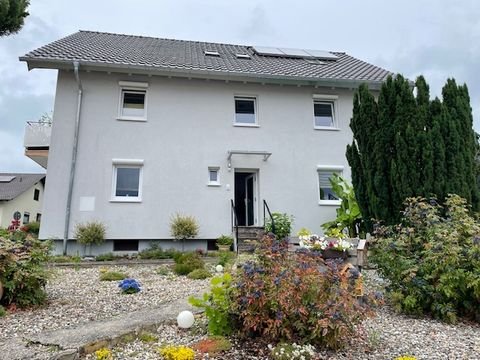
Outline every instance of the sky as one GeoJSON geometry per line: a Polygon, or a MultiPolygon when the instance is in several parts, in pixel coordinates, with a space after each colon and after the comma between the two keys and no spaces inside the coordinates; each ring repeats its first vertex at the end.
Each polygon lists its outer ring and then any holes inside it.
{"type": "Polygon", "coordinates": [[[420,74],[425,76],[430,86],[432,96],[441,96],[441,89],[447,78],[453,77],[460,83],[466,83],[469,88],[474,117],[474,128],[480,132],[480,1],[476,0],[389,0],[312,0],[262,0],[231,1],[227,0],[135,0],[86,0],[76,1],[54,0],[32,0],[23,29],[18,34],[0,38],[0,172],[44,172],[42,168],[24,155],[23,134],[26,121],[36,121],[45,113],[53,110],[56,80],[56,70],[34,70],[29,72],[25,63],[18,61],[18,57],[38,47],[81,29],[168,38],[242,44],[340,51],[403,75],[413,80],[420,74]]]}

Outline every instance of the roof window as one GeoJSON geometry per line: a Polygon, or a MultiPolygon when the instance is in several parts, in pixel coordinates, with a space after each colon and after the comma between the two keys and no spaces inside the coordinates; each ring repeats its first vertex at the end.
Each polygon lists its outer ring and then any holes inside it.
{"type": "Polygon", "coordinates": [[[236,57],[240,59],[251,59],[250,55],[248,54],[236,54],[236,57]]]}
{"type": "Polygon", "coordinates": [[[219,51],[213,50],[205,50],[204,53],[206,56],[215,56],[219,57],[221,55],[217,52],[219,51]]]}

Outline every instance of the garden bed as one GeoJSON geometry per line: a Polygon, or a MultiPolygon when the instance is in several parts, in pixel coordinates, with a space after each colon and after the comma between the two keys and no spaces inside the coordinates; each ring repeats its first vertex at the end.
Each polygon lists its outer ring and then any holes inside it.
{"type": "Polygon", "coordinates": [[[207,289],[209,280],[191,280],[186,277],[179,277],[170,272],[166,275],[157,274],[158,265],[144,265],[140,266],[119,266],[105,267],[106,270],[122,272],[140,281],[142,288],[142,292],[131,295],[123,295],[118,288],[118,281],[99,281],[101,269],[97,268],[57,268],[53,270],[53,277],[48,283],[46,288],[48,296],[47,304],[43,307],[9,313],[5,316],[0,318],[0,342],[47,330],[53,330],[73,326],[82,323],[110,318],[123,313],[148,308],[157,307],[178,299],[182,299],[207,289]]]}

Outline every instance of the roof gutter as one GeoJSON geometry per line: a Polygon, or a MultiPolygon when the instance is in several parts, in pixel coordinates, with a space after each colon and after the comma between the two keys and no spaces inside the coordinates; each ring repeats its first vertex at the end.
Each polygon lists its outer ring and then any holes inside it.
{"type": "MultiPolygon", "coordinates": [[[[114,71],[141,74],[151,74],[180,77],[205,78],[211,79],[265,83],[284,84],[312,86],[328,86],[344,88],[356,88],[363,83],[367,83],[371,89],[378,90],[384,82],[381,80],[370,80],[327,78],[302,77],[267,74],[244,73],[238,72],[187,69],[180,67],[145,66],[139,65],[119,64],[92,62],[82,61],[82,66],[88,70],[99,71],[114,71]]],[[[65,69],[69,68],[70,61],[58,59],[38,59],[26,57],[20,57],[20,61],[26,61],[29,69],[38,68],[65,69]]]]}
{"type": "Polygon", "coordinates": [[[80,126],[81,110],[83,95],[83,89],[81,81],[79,75],[79,67],[80,65],[78,61],[73,61],[73,68],[76,82],[78,87],[77,102],[77,107],[75,120],[74,131],[73,146],[68,189],[65,217],[64,233],[63,242],[63,254],[67,256],[67,245],[69,236],[69,232],[71,213],[71,207],[73,190],[77,156],[78,148],[79,130],[80,126]]]}

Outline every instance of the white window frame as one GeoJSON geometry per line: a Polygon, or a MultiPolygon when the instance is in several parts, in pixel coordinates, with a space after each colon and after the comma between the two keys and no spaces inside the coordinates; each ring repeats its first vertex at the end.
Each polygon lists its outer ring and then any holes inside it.
{"type": "Polygon", "coordinates": [[[112,182],[111,197],[110,202],[138,203],[142,201],[143,190],[142,192],[143,185],[143,173],[144,161],[140,159],[112,159],[112,182]],[[117,178],[117,168],[139,168],[139,183],[138,196],[134,197],[124,196],[116,196],[117,178]]]}
{"type": "Polygon", "coordinates": [[[253,127],[255,128],[259,127],[258,118],[258,96],[256,95],[234,94],[233,109],[234,109],[233,120],[233,125],[237,127],[253,127]],[[254,110],[255,122],[253,123],[238,123],[236,120],[236,100],[253,100],[254,102],[254,110]]]}
{"type": "Polygon", "coordinates": [[[208,181],[207,185],[210,186],[221,186],[220,179],[220,167],[216,166],[211,166],[209,167],[208,168],[208,181]],[[211,181],[210,178],[210,173],[211,171],[215,171],[217,174],[217,180],[215,181],[211,181]]]}
{"type": "Polygon", "coordinates": [[[338,123],[338,96],[334,95],[314,94],[313,97],[312,111],[313,113],[313,126],[315,130],[339,131],[340,129],[338,123]],[[315,113],[314,106],[316,103],[331,104],[332,108],[333,123],[332,126],[317,126],[315,120],[315,113]]]}
{"type": "Polygon", "coordinates": [[[333,171],[338,172],[340,176],[343,176],[344,166],[332,165],[319,165],[318,164],[316,173],[317,177],[317,193],[318,203],[319,205],[334,206],[340,206],[341,204],[341,200],[327,200],[321,199],[320,194],[320,183],[319,172],[322,171],[333,171]]]}
{"type": "Polygon", "coordinates": [[[118,113],[117,120],[128,121],[147,122],[148,96],[148,88],[149,84],[142,82],[119,81],[119,96],[118,113]],[[127,91],[138,92],[145,92],[144,111],[144,115],[140,117],[136,116],[124,116],[123,112],[124,92],[129,92],[127,91]]]}

